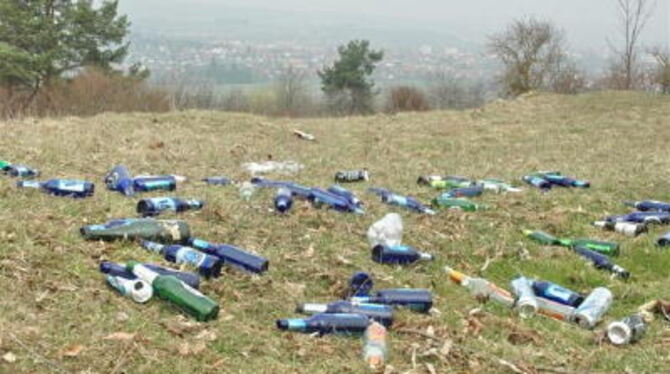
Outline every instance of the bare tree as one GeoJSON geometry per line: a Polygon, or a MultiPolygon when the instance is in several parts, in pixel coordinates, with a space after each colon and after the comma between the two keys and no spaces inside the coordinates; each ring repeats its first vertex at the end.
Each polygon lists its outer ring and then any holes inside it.
{"type": "Polygon", "coordinates": [[[655,58],[657,62],[657,67],[653,79],[655,84],[660,85],[661,92],[665,94],[670,94],[670,50],[664,50],[660,48],[654,48],[649,52],[655,58]]]}
{"type": "Polygon", "coordinates": [[[505,73],[500,80],[508,96],[516,96],[532,90],[546,88],[551,73],[556,71],[558,65],[565,59],[564,42],[562,32],[549,22],[541,21],[532,18],[515,20],[502,32],[489,37],[489,51],[498,57],[505,66],[505,73]]]}
{"type": "Polygon", "coordinates": [[[278,109],[280,110],[281,114],[290,115],[296,115],[302,102],[306,95],[305,80],[305,76],[304,72],[298,70],[293,65],[289,65],[281,72],[276,83],[276,93],[278,109]]]}
{"type": "Polygon", "coordinates": [[[485,102],[485,94],[486,88],[482,81],[467,81],[464,79],[455,77],[453,74],[446,70],[432,73],[427,78],[428,82],[428,91],[432,107],[438,109],[460,109],[477,107],[481,105],[485,102]]]}
{"type": "Polygon", "coordinates": [[[610,45],[616,57],[611,67],[610,78],[612,88],[623,89],[627,90],[634,89],[639,83],[640,78],[638,65],[639,47],[640,36],[655,6],[655,0],[616,0],[619,20],[622,36],[622,44],[618,48],[610,41],[610,45]]]}

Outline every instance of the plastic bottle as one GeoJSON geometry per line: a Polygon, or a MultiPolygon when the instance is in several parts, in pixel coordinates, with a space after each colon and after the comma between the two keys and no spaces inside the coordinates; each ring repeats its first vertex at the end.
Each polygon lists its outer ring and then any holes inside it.
{"type": "Polygon", "coordinates": [[[94,184],[90,182],[77,180],[54,179],[43,182],[31,181],[17,181],[17,187],[22,188],[33,188],[42,190],[44,192],[54,196],[59,196],[77,198],[83,198],[91,196],[94,194],[95,188],[94,184]]]}
{"type": "Polygon", "coordinates": [[[332,185],[328,188],[327,192],[337,195],[347,200],[351,204],[357,207],[362,207],[362,202],[356,197],[354,193],[338,185],[332,185]]]}
{"type": "Polygon", "coordinates": [[[121,193],[126,196],[131,196],[135,195],[133,179],[129,171],[126,166],[121,165],[117,165],[105,176],[104,181],[108,189],[113,191],[117,191],[121,193]]]}
{"type": "Polygon", "coordinates": [[[215,176],[213,177],[207,177],[202,179],[201,181],[207,183],[205,184],[213,185],[217,185],[224,186],[232,184],[232,180],[229,178],[221,176],[215,176]]]}
{"type": "Polygon", "coordinates": [[[403,229],[402,217],[396,213],[387,213],[381,220],[377,221],[370,226],[367,232],[367,238],[371,247],[373,247],[380,244],[390,246],[399,245],[402,243],[403,229]]]}
{"type": "Polygon", "coordinates": [[[624,201],[624,205],[628,206],[633,207],[640,211],[657,211],[670,212],[670,203],[660,201],[652,200],[644,200],[642,201],[624,201]]]}
{"type": "Polygon", "coordinates": [[[152,285],[154,292],[157,296],[172,303],[188,314],[200,321],[208,321],[216,318],[219,311],[219,307],[216,302],[184,283],[174,276],[167,276],[161,275],[155,272],[135,261],[129,261],[126,265],[128,269],[139,278],[147,282],[152,285]]]}
{"type": "Polygon", "coordinates": [[[215,244],[196,238],[191,238],[187,241],[189,245],[205,253],[221,258],[225,264],[230,265],[245,271],[256,273],[262,273],[267,271],[269,267],[269,261],[265,258],[231,245],[223,244],[215,244]]]}
{"type": "Polygon", "coordinates": [[[292,193],[287,187],[283,187],[278,189],[274,199],[274,206],[277,211],[281,213],[286,213],[291,209],[293,202],[292,193]]]}
{"type": "Polygon", "coordinates": [[[220,276],[223,263],[222,259],[212,256],[189,247],[178,245],[165,245],[145,240],[140,241],[142,247],[150,251],[163,255],[166,260],[177,264],[187,264],[197,269],[200,275],[207,277],[216,277],[220,276]]]}
{"type": "Polygon", "coordinates": [[[399,289],[390,289],[378,290],[371,295],[365,296],[358,296],[350,298],[352,302],[365,303],[382,304],[405,307],[416,312],[423,313],[427,313],[432,307],[433,301],[431,291],[424,289],[417,289],[401,288],[399,289]]]}
{"type": "Polygon", "coordinates": [[[239,192],[240,198],[245,201],[250,201],[256,190],[256,186],[250,182],[246,181],[240,185],[239,192]]]}
{"type": "Polygon", "coordinates": [[[624,215],[619,215],[606,217],[605,221],[612,222],[631,222],[649,224],[666,224],[670,223],[670,212],[634,212],[624,215]]]}
{"type": "Polygon", "coordinates": [[[371,370],[378,371],[382,369],[385,365],[385,363],[388,359],[388,333],[386,328],[379,323],[373,322],[367,328],[365,332],[363,352],[363,358],[371,370]]]}
{"type": "Polygon", "coordinates": [[[39,170],[30,168],[30,167],[23,165],[8,165],[3,169],[6,174],[13,177],[26,178],[37,178],[40,174],[39,170]]]}
{"type": "Polygon", "coordinates": [[[585,297],[575,292],[548,281],[533,281],[532,286],[536,296],[542,297],[559,303],[573,307],[578,307],[584,300],[585,297]]]}
{"type": "Polygon", "coordinates": [[[159,197],[155,198],[151,198],[143,199],[138,202],[136,211],[144,217],[151,216],[155,216],[165,211],[182,212],[190,210],[198,210],[203,208],[205,204],[203,200],[187,199],[182,199],[171,197],[159,197]]]}
{"type": "Polygon", "coordinates": [[[188,225],[185,221],[177,220],[158,220],[146,218],[129,218],[112,220],[104,224],[84,226],[80,228],[80,232],[83,237],[88,240],[131,240],[142,239],[163,242],[168,242],[185,243],[190,236],[190,230],[188,225]]]}
{"type": "Polygon", "coordinates": [[[138,177],[134,178],[133,183],[134,189],[135,191],[144,192],[160,190],[172,191],[176,190],[177,186],[177,179],[173,176],[149,176],[147,177],[138,177]]]}
{"type": "Polygon", "coordinates": [[[522,182],[523,181],[534,187],[538,188],[542,190],[548,190],[552,188],[552,184],[543,178],[542,178],[538,176],[528,175],[523,177],[522,178],[522,182]]]}
{"type": "Polygon", "coordinates": [[[515,306],[521,318],[529,318],[535,314],[536,314],[539,308],[537,298],[536,298],[532,288],[532,282],[523,276],[520,276],[511,281],[510,286],[511,284],[512,291],[516,297],[515,306]]]}
{"type": "Polygon", "coordinates": [[[511,293],[499,287],[493,283],[483,278],[476,278],[470,277],[447,266],[446,265],[445,271],[450,279],[454,282],[468,289],[471,295],[479,299],[488,300],[493,300],[506,306],[511,307],[515,304],[515,300],[511,293]]]}
{"type": "Polygon", "coordinates": [[[613,300],[613,295],[607,288],[599,287],[593,290],[575,310],[575,321],[582,327],[588,329],[594,328],[597,323],[610,307],[613,300]]]}
{"type": "Polygon", "coordinates": [[[523,235],[545,245],[556,245],[560,244],[559,239],[543,231],[522,230],[523,235]]]}
{"type": "Polygon", "coordinates": [[[327,334],[363,334],[371,322],[366,316],[358,314],[327,314],[323,313],[314,315],[307,319],[280,319],[276,321],[276,325],[280,330],[295,331],[306,333],[318,333],[322,335],[327,334]]]}
{"type": "Polygon", "coordinates": [[[634,237],[642,233],[647,232],[647,225],[643,223],[623,222],[594,221],[593,225],[597,227],[623,234],[627,236],[634,237]]]}
{"type": "Polygon", "coordinates": [[[591,250],[583,246],[577,245],[572,249],[581,256],[589,261],[593,264],[595,268],[609,271],[622,278],[625,279],[629,278],[630,273],[618,265],[611,262],[608,257],[597,252],[591,250]]]}
{"type": "Polygon", "coordinates": [[[480,186],[476,186],[472,187],[468,187],[452,189],[441,195],[447,198],[472,197],[475,197],[483,195],[483,188],[480,186]]]}
{"type": "Polygon", "coordinates": [[[151,285],[144,281],[138,278],[132,279],[127,279],[119,276],[107,275],[106,279],[109,285],[121,293],[121,295],[129,297],[139,303],[144,303],[150,300],[153,295],[153,290],[151,285]]]}
{"type": "MultiPolygon", "coordinates": [[[[161,275],[170,275],[176,277],[193,288],[198,289],[200,282],[200,278],[196,273],[178,271],[160,266],[159,265],[143,263],[144,266],[161,275]]],[[[103,273],[118,277],[129,279],[136,279],[136,276],[126,268],[125,264],[120,264],[108,261],[102,261],[99,266],[99,270],[103,273]]]]}
{"type": "Polygon", "coordinates": [[[447,208],[451,210],[459,210],[467,212],[472,212],[486,209],[486,207],[482,205],[477,204],[467,199],[463,198],[452,198],[445,194],[443,194],[433,199],[433,205],[437,207],[443,208],[447,208]]]}
{"type": "Polygon", "coordinates": [[[659,246],[663,246],[662,247],[670,245],[670,232],[668,232],[663,235],[656,240],[656,244],[659,246]]]}
{"type": "Polygon", "coordinates": [[[579,246],[610,256],[619,256],[619,247],[618,243],[612,242],[588,239],[579,238],[581,239],[559,239],[559,244],[563,246],[574,248],[574,247],[579,246]]]}
{"type": "Polygon", "coordinates": [[[625,345],[639,341],[644,335],[646,331],[646,324],[642,315],[640,314],[634,314],[621,320],[610,323],[607,328],[607,336],[610,342],[615,345],[625,345]]]}
{"type": "Polygon", "coordinates": [[[361,314],[386,326],[391,326],[393,322],[393,308],[389,305],[366,303],[356,303],[349,301],[342,300],[326,304],[314,303],[308,303],[298,304],[296,311],[298,313],[308,314],[329,313],[346,313],[361,314]]]}
{"type": "Polygon", "coordinates": [[[369,173],[366,168],[362,170],[345,170],[336,172],[334,178],[335,182],[348,182],[369,181],[369,173]]]}
{"type": "Polygon", "coordinates": [[[411,247],[402,245],[388,246],[379,244],[372,248],[372,259],[378,263],[391,264],[408,264],[420,261],[430,261],[434,259],[432,255],[418,251],[411,247]]]}

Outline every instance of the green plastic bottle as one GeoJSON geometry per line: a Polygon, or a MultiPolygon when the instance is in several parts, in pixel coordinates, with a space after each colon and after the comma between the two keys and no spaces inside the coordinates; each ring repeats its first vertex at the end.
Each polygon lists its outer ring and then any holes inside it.
{"type": "Polygon", "coordinates": [[[216,318],[220,309],[216,302],[184,283],[174,276],[161,275],[157,273],[136,261],[127,261],[126,268],[139,278],[151,284],[155,294],[164,299],[174,304],[186,313],[194,317],[199,321],[208,321],[216,318]]]}
{"type": "Polygon", "coordinates": [[[131,219],[119,219],[110,221],[102,225],[93,225],[83,226],[80,230],[81,234],[85,239],[92,240],[131,240],[142,239],[160,242],[179,243],[184,243],[190,238],[190,232],[188,224],[184,221],[178,220],[162,220],[129,218],[131,219]]]}
{"type": "Polygon", "coordinates": [[[545,232],[537,230],[536,231],[530,230],[523,230],[523,234],[528,237],[542,244],[549,245],[559,245],[561,244],[559,239],[545,232]]]}
{"type": "Polygon", "coordinates": [[[567,247],[573,248],[579,246],[584,247],[593,251],[610,256],[619,256],[619,244],[614,242],[603,241],[591,239],[578,238],[580,239],[560,239],[558,244],[567,247]]]}
{"type": "Polygon", "coordinates": [[[485,209],[485,207],[477,204],[467,199],[463,198],[448,198],[441,195],[433,200],[433,205],[440,208],[457,209],[468,212],[473,212],[479,210],[485,209]]]}

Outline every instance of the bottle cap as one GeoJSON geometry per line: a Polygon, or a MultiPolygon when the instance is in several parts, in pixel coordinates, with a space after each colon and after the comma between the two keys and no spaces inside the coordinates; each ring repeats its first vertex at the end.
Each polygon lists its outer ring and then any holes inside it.
{"type": "Polygon", "coordinates": [[[632,332],[629,326],[625,323],[621,321],[617,321],[611,323],[607,328],[607,336],[611,343],[617,345],[621,345],[628,344],[630,341],[632,336],[632,332]]]}

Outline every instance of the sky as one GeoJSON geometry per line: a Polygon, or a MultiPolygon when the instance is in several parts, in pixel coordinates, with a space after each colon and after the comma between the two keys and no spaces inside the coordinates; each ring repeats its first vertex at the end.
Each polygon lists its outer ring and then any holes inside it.
{"type": "MultiPolygon", "coordinates": [[[[172,36],[205,30],[218,35],[242,38],[248,34],[260,39],[295,39],[315,37],[341,39],[358,32],[361,38],[387,36],[391,39],[403,30],[403,34],[418,44],[428,44],[453,37],[464,43],[484,44],[487,36],[502,29],[512,19],[527,16],[548,20],[565,30],[568,42],[572,47],[596,49],[607,47],[607,40],[617,41],[618,36],[616,0],[350,0],[120,0],[121,11],[128,14],[136,30],[148,31],[172,36]]],[[[644,44],[670,47],[670,0],[656,0],[656,7],[650,18],[642,38],[644,44]]]]}

